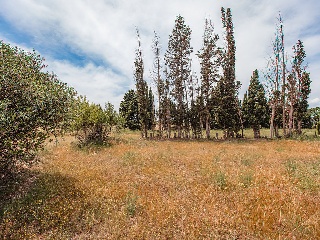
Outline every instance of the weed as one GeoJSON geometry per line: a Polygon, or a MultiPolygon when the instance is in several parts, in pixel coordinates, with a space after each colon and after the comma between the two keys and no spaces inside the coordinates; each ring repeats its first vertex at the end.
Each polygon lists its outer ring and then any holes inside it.
{"type": "Polygon", "coordinates": [[[297,163],[293,160],[289,159],[291,160],[287,160],[285,163],[287,173],[291,176],[295,174],[296,171],[298,166],[297,167],[297,163]]]}
{"type": "Polygon", "coordinates": [[[245,159],[241,159],[241,164],[243,164],[244,166],[248,166],[247,167],[252,165],[253,163],[251,159],[249,158],[243,158],[245,159]]]}
{"type": "Polygon", "coordinates": [[[248,172],[242,175],[240,175],[240,185],[244,187],[245,188],[246,188],[252,185],[253,179],[253,174],[252,172],[248,172]]]}
{"type": "Polygon", "coordinates": [[[130,217],[135,217],[135,216],[137,212],[137,201],[138,197],[134,194],[131,192],[129,192],[126,196],[126,204],[125,208],[126,212],[126,215],[130,217]]]}
{"type": "Polygon", "coordinates": [[[214,177],[215,183],[218,188],[222,190],[226,189],[227,187],[227,179],[225,173],[221,172],[219,172],[215,174],[214,177]]]}
{"type": "Polygon", "coordinates": [[[125,166],[129,166],[135,163],[136,155],[134,152],[129,151],[125,153],[122,158],[123,160],[123,162],[125,166]]]}

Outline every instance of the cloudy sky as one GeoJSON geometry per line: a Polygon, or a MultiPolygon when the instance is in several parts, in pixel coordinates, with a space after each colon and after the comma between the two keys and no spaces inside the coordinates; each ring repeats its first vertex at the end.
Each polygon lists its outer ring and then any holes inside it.
{"type": "MultiPolygon", "coordinates": [[[[186,22],[192,29],[192,45],[196,53],[201,47],[201,41],[203,33],[205,17],[212,19],[217,33],[222,33],[220,15],[220,7],[232,8],[237,50],[236,55],[236,78],[242,82],[240,99],[248,86],[253,69],[265,70],[268,57],[272,52],[271,43],[274,37],[276,19],[280,10],[284,20],[285,42],[288,56],[292,56],[292,46],[300,39],[304,43],[312,84],[312,91],[309,101],[311,107],[320,106],[320,16],[319,12],[320,4],[319,0],[214,0],[80,0],[0,0],[0,40],[18,46],[27,50],[35,49],[45,58],[48,65],[48,70],[56,73],[62,81],[66,82],[77,90],[79,94],[86,95],[90,101],[102,104],[110,100],[117,108],[125,92],[134,87],[133,72],[134,55],[137,44],[135,33],[136,26],[140,29],[145,66],[145,77],[149,80],[153,58],[151,47],[154,30],[160,35],[163,54],[166,49],[169,35],[173,29],[176,16],[180,14],[184,17],[186,22]]],[[[199,60],[193,56],[193,67],[196,72],[199,68],[199,60]]]]}

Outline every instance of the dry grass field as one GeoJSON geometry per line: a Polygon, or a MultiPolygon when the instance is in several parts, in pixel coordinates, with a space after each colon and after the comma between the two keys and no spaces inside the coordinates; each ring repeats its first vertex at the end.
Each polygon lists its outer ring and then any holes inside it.
{"type": "Polygon", "coordinates": [[[56,146],[48,146],[41,156],[42,162],[29,173],[31,177],[27,183],[21,183],[18,190],[14,188],[17,196],[0,207],[0,238],[5,239],[320,239],[320,141],[276,140],[193,141],[148,141],[139,139],[139,133],[126,133],[117,137],[110,146],[105,148],[80,150],[71,144],[74,139],[70,137],[62,141],[56,146]]]}

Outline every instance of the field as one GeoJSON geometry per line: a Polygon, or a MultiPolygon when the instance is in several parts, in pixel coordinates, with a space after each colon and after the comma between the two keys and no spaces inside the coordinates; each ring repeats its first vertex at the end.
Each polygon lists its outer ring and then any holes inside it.
{"type": "Polygon", "coordinates": [[[104,148],[78,149],[72,144],[73,138],[68,136],[57,145],[50,144],[41,155],[41,163],[27,173],[27,181],[22,179],[6,190],[6,194],[14,197],[10,199],[4,197],[3,192],[0,210],[0,239],[320,239],[320,141],[298,140],[265,140],[201,141],[149,141],[139,139],[139,133],[127,132],[116,136],[109,146],[104,148]]]}

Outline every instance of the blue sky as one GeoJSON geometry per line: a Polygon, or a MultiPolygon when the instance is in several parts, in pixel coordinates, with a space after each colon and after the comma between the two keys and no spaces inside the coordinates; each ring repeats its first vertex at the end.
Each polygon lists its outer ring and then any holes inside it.
{"type": "MultiPolygon", "coordinates": [[[[117,108],[125,92],[134,87],[133,72],[133,65],[135,49],[137,45],[135,34],[135,26],[140,29],[145,66],[145,79],[150,79],[153,58],[151,47],[154,30],[158,32],[161,41],[163,54],[166,49],[168,37],[172,30],[176,16],[180,13],[192,30],[192,45],[195,53],[200,49],[205,17],[212,19],[217,33],[221,34],[220,7],[231,7],[233,16],[237,49],[236,56],[236,77],[242,84],[239,97],[241,98],[248,86],[253,69],[265,70],[268,57],[272,53],[271,43],[274,37],[276,19],[280,10],[284,20],[285,41],[287,54],[290,60],[292,53],[292,46],[300,39],[304,44],[307,56],[308,70],[311,74],[312,90],[309,101],[311,107],[320,106],[320,49],[319,45],[320,41],[320,0],[244,0],[240,1],[228,0],[200,0],[196,1],[190,0],[93,0],[0,0],[0,39],[7,43],[29,50],[36,49],[46,60],[48,70],[56,73],[62,81],[66,82],[77,90],[79,94],[86,95],[90,101],[102,104],[110,100],[117,108]]],[[[199,61],[193,54],[193,70],[199,73],[199,61]]]]}

